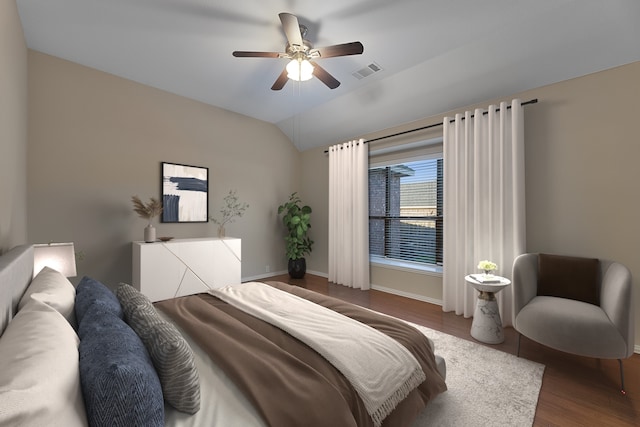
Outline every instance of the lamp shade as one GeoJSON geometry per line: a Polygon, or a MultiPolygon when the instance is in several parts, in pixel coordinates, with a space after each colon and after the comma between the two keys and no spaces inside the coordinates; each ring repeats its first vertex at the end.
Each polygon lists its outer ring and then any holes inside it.
{"type": "Polygon", "coordinates": [[[286,67],[287,73],[287,78],[297,81],[305,81],[311,79],[313,75],[314,66],[307,60],[298,59],[294,59],[288,63],[286,67]]]}
{"type": "Polygon", "coordinates": [[[44,267],[49,267],[58,271],[67,277],[73,277],[77,276],[76,267],[74,245],[73,243],[52,243],[48,244],[34,244],[34,276],[38,274],[44,267]]]}

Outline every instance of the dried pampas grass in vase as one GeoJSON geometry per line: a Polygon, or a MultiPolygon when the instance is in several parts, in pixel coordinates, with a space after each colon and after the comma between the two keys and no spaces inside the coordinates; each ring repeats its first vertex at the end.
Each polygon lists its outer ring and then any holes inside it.
{"type": "Polygon", "coordinates": [[[156,241],[156,231],[152,224],[152,219],[159,215],[160,215],[163,209],[161,202],[154,197],[150,198],[149,202],[145,203],[137,196],[132,196],[132,200],[135,212],[142,218],[148,220],[148,224],[145,228],[144,233],[144,241],[150,243],[156,241]]]}

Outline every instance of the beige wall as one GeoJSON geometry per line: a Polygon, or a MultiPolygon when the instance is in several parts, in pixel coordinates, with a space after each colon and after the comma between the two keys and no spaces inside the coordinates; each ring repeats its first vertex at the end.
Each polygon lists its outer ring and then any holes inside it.
{"type": "MultiPolygon", "coordinates": [[[[300,155],[288,138],[274,125],[187,99],[34,51],[29,51],[29,89],[28,213],[30,242],[73,241],[86,258],[78,263],[79,276],[90,275],[112,286],[131,279],[131,240],[142,240],[145,221],[133,213],[130,198],[135,194],[144,199],[160,195],[160,162],[165,161],[208,167],[210,178],[210,214],[219,214],[223,198],[230,189],[236,189],[240,199],[251,205],[244,216],[227,227],[227,235],[242,238],[242,278],[264,275],[267,265],[274,271],[287,271],[282,231],[276,209],[296,187],[300,155]]],[[[177,238],[217,236],[214,223],[164,224],[156,222],[158,236],[173,236],[177,238]]]]}
{"type": "Polygon", "coordinates": [[[15,0],[0,1],[0,201],[0,253],[26,241],[27,235],[27,176],[26,172],[27,160],[27,51],[21,23],[18,14],[15,0]]]}
{"type": "MultiPolygon", "coordinates": [[[[640,182],[640,139],[636,128],[637,102],[640,97],[640,62],[501,98],[506,101],[516,96],[525,101],[537,97],[540,102],[525,107],[527,249],[531,252],[547,252],[619,260],[631,269],[636,289],[640,280],[640,242],[637,219],[640,206],[637,187],[640,182]]],[[[324,207],[327,203],[328,161],[322,149],[304,151],[302,158],[303,165],[325,164],[314,168],[314,176],[305,178],[303,190],[308,203],[324,213],[314,218],[314,238],[319,247],[326,247],[328,231],[324,207]]],[[[414,293],[427,300],[442,300],[441,278],[374,267],[371,272],[371,280],[374,285],[392,289],[400,293],[414,293]]],[[[371,138],[442,121],[443,116],[455,113],[449,113],[364,136],[371,138]]],[[[327,272],[327,251],[314,251],[309,264],[312,270],[327,272]]],[[[412,134],[383,144],[394,144],[432,137],[441,131],[439,127],[419,135],[412,134]]],[[[636,343],[640,343],[640,292],[636,292],[635,300],[636,312],[636,343]]],[[[485,106],[499,99],[477,105],[485,106]]]]}
{"type": "MultiPolygon", "coordinates": [[[[132,213],[129,199],[134,193],[146,198],[159,193],[159,162],[172,161],[210,167],[211,179],[210,210],[216,214],[225,193],[233,187],[251,206],[244,218],[228,227],[228,234],[243,238],[243,278],[263,275],[267,264],[273,272],[286,269],[280,227],[275,208],[296,189],[314,210],[311,236],[316,242],[308,263],[308,270],[327,274],[327,240],[328,162],[322,148],[299,153],[279,130],[271,125],[34,52],[29,52],[29,104],[28,205],[25,178],[27,126],[27,52],[14,0],[0,3],[0,128],[0,195],[4,203],[0,204],[0,252],[27,240],[33,242],[73,240],[87,258],[79,263],[79,274],[90,274],[112,283],[130,279],[130,241],[141,239],[144,222],[132,213]]],[[[640,277],[640,251],[636,219],[640,203],[635,190],[640,177],[640,148],[633,115],[640,95],[639,62],[506,97],[538,98],[540,103],[526,107],[527,250],[617,259],[631,268],[636,288],[640,277]]],[[[441,280],[436,277],[374,267],[371,274],[373,284],[433,300],[442,299],[441,280]]],[[[160,235],[183,237],[216,235],[212,224],[158,225],[160,235]]],[[[440,121],[448,113],[366,135],[366,139],[440,121]]],[[[386,145],[433,137],[438,129],[378,143],[386,145]]],[[[636,342],[640,343],[640,314],[637,319],[636,342]]],[[[640,312],[640,291],[635,294],[636,312],[640,312]]]]}
{"type": "Polygon", "coordinates": [[[307,270],[317,274],[328,275],[328,265],[327,261],[328,253],[328,159],[323,152],[325,147],[304,152],[302,156],[302,169],[303,173],[300,178],[301,186],[300,196],[303,202],[312,208],[310,236],[314,242],[311,255],[305,257],[307,261],[307,270]]]}

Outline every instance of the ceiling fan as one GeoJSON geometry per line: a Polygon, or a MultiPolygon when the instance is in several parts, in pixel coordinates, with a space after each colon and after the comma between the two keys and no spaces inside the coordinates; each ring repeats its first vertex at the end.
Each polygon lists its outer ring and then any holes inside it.
{"type": "Polygon", "coordinates": [[[281,90],[289,79],[300,81],[307,80],[314,76],[331,89],[337,88],[341,83],[313,60],[317,59],[362,54],[364,49],[363,45],[359,41],[318,48],[313,48],[312,44],[305,38],[307,29],[304,25],[300,25],[296,16],[289,13],[280,13],[279,16],[288,41],[284,53],[272,52],[238,51],[233,52],[234,57],[286,58],[291,60],[272,86],[271,90],[281,90]]]}

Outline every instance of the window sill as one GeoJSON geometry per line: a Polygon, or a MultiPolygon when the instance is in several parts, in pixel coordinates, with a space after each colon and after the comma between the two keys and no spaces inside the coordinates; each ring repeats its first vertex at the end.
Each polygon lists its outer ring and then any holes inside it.
{"type": "Polygon", "coordinates": [[[387,268],[414,273],[436,276],[442,277],[442,267],[435,265],[427,265],[405,261],[393,260],[378,256],[370,256],[370,264],[373,266],[387,268]]]}

